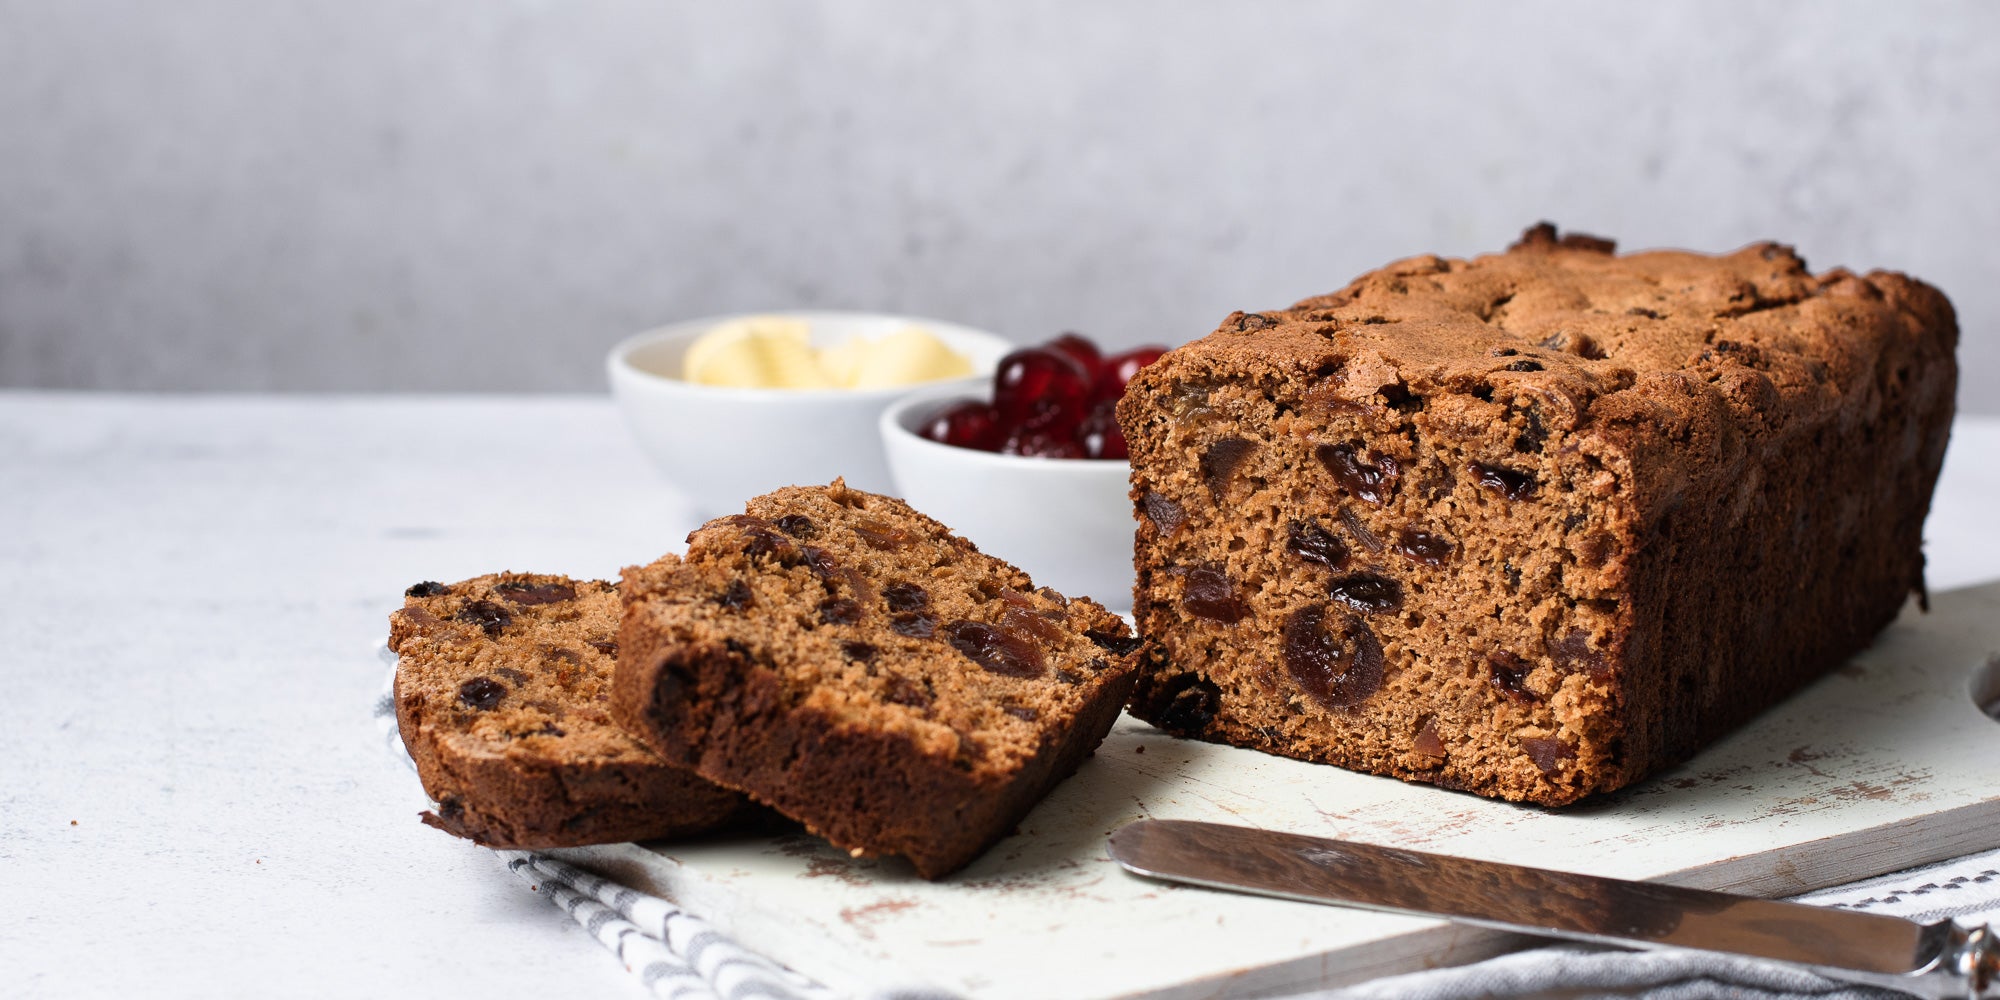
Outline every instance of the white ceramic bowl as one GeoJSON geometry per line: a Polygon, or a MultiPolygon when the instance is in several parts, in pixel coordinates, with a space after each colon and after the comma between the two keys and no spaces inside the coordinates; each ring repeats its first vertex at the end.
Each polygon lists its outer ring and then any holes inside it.
{"type": "MultiPolygon", "coordinates": [[[[606,362],[612,394],[640,445],[704,517],[738,510],[752,497],[786,485],[827,483],[840,476],[857,489],[893,493],[876,422],[889,403],[911,391],[911,386],[861,390],[742,389],[701,385],[681,380],[681,361],[686,349],[699,336],[736,315],[682,321],[634,336],[613,347],[606,362]]],[[[994,334],[936,320],[881,314],[797,311],[755,314],[785,316],[809,323],[814,346],[826,346],[855,337],[879,337],[909,325],[921,326],[971,361],[976,376],[927,384],[971,394],[990,381],[998,362],[1015,345],[994,334]]]]}
{"type": "Polygon", "coordinates": [[[1007,560],[1029,573],[1039,585],[1051,586],[1067,596],[1087,596],[1120,613],[1130,610],[1134,580],[1133,551],[1136,526],[1128,494],[1129,466],[1126,461],[1036,458],[1005,455],[945,445],[920,437],[916,432],[927,417],[953,399],[991,399],[990,380],[974,389],[939,386],[914,392],[890,406],[880,417],[880,434],[898,495],[996,557],[1007,560]]]}

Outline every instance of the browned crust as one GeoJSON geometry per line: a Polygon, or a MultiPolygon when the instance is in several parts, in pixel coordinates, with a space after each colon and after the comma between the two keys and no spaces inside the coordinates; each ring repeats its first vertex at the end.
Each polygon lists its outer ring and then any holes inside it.
{"type": "Polygon", "coordinates": [[[903,855],[923,878],[938,879],[964,866],[1009,832],[1054,785],[1071,774],[1109,731],[1132,685],[1131,672],[1101,678],[1086,708],[1067,727],[1047,732],[1043,743],[1021,769],[1008,775],[973,774],[901,735],[858,728],[809,709],[784,709],[785,695],[775,673],[718,644],[693,645],[636,640],[620,670],[615,702],[625,726],[644,735],[665,757],[742,791],[803,824],[813,833],[860,855],[903,855]]]}
{"type": "MultiPolygon", "coordinates": [[[[1286,309],[1231,315],[1216,332],[1139,374],[1119,411],[1134,457],[1133,503],[1141,509],[1135,618],[1158,647],[1134,697],[1133,714],[1183,734],[1521,801],[1557,806],[1624,785],[1685,758],[1863,647],[1922,583],[1921,529],[1952,421],[1957,330],[1949,302],[1935,289],[1896,273],[1811,275],[1790,248],[1762,243],[1718,258],[1665,250],[1615,257],[1609,242],[1536,227],[1511,252],[1467,261],[1418,256],[1286,309]],[[1334,741],[1274,737],[1269,722],[1282,715],[1283,683],[1268,699],[1213,695],[1207,652],[1267,641],[1278,625],[1255,614],[1229,631],[1187,617],[1163,532],[1144,518],[1147,495],[1194,465],[1194,457],[1169,446],[1177,386],[1203,382],[1272,398],[1287,421],[1354,420],[1412,435],[1423,447],[1456,437],[1472,443],[1516,435],[1529,411],[1554,469],[1602,472],[1598,494],[1577,494],[1600,550],[1587,568],[1568,557],[1570,590],[1583,589],[1604,615],[1592,635],[1590,677],[1563,676],[1536,639],[1519,653],[1521,668],[1581,699],[1561,713],[1486,693],[1496,725],[1564,742],[1548,773],[1497,774],[1417,751],[1417,727],[1369,729],[1370,705],[1330,712],[1329,725],[1353,736],[1334,741]]],[[[1376,511],[1331,488],[1309,461],[1280,476],[1327,505],[1376,511]]]]}
{"type": "Polygon", "coordinates": [[[429,742],[411,750],[425,787],[439,806],[420,815],[426,824],[488,847],[503,849],[539,849],[682,837],[718,829],[739,813],[742,798],[688,772],[657,763],[629,762],[595,764],[555,763],[539,768],[497,758],[468,755],[429,742]]]}

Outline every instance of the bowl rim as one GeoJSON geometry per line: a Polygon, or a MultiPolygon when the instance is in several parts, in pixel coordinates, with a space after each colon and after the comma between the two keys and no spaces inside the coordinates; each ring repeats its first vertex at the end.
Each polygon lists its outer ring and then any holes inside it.
{"type": "Polygon", "coordinates": [[[1129,478],[1130,459],[1075,459],[1011,455],[949,445],[922,437],[902,422],[903,417],[922,405],[936,403],[955,397],[991,401],[992,389],[989,379],[978,391],[967,393],[964,388],[941,382],[907,394],[889,405],[878,418],[878,426],[886,449],[899,446],[915,448],[918,454],[934,455],[945,461],[988,465],[995,468],[1044,470],[1053,475],[1102,475],[1116,469],[1129,478]]]}
{"type": "Polygon", "coordinates": [[[944,339],[956,338],[973,342],[990,341],[982,346],[997,350],[996,360],[1020,346],[1000,334],[952,321],[905,314],[819,309],[783,309],[721,314],[678,320],[626,336],[607,351],[606,368],[614,391],[622,383],[648,386],[656,390],[718,400],[820,402],[845,401],[878,402],[897,398],[915,388],[956,387],[973,380],[990,380],[992,370],[982,372],[974,358],[975,374],[906,385],[861,389],[798,389],[738,387],[704,385],[637,367],[629,357],[640,349],[664,341],[697,336],[708,329],[730,321],[763,316],[783,317],[807,321],[883,321],[928,327],[944,339]]]}

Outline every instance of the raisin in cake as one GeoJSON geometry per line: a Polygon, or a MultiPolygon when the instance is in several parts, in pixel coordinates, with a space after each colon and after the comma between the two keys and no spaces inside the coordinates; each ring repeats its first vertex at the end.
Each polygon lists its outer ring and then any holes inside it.
{"type": "Polygon", "coordinates": [[[1953,417],[1955,317],[1940,292],[1897,273],[1810,272],[1789,247],[1761,243],[1721,257],[1662,251],[1616,256],[1610,242],[1541,226],[1506,253],[1465,260],[1410,258],[1282,311],[1232,314],[1217,332],[1140,373],[1117,411],[1132,451],[1132,495],[1138,514],[1136,620],[1152,644],[1132,710],[1173,732],[1512,800],[1558,805],[1621,786],[1682,759],[1863,647],[1922,583],[1921,530],[1953,417]]]}
{"type": "Polygon", "coordinates": [[[449,585],[427,582],[409,588],[405,607],[392,615],[391,649],[399,655],[394,689],[400,731],[426,791],[440,806],[424,822],[491,847],[542,848],[657,838],[692,833],[721,825],[745,805],[743,798],[671,765],[610,722],[608,707],[620,603],[611,583],[505,572],[449,585]]]}
{"type": "Polygon", "coordinates": [[[1130,691],[1138,646],[1123,621],[1087,599],[1068,600],[895,499],[849,489],[838,481],[828,487],[789,487],[749,502],[746,513],[713,520],[690,535],[688,554],[626,571],[614,711],[620,721],[671,760],[768,804],[855,854],[903,855],[928,879],[959,869],[1004,834],[1102,740],[1130,691]]]}

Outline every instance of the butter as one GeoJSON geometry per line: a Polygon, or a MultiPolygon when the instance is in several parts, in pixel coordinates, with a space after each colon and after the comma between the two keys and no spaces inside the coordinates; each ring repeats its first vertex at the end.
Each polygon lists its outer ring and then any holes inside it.
{"type": "Polygon", "coordinates": [[[693,383],[723,387],[804,389],[875,389],[973,375],[970,361],[918,326],[906,326],[878,339],[855,338],[824,348],[812,347],[809,324],[785,317],[762,316],[730,321],[708,331],[690,345],[682,361],[683,378],[693,383]]]}

